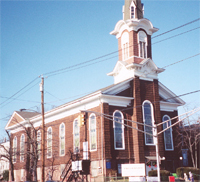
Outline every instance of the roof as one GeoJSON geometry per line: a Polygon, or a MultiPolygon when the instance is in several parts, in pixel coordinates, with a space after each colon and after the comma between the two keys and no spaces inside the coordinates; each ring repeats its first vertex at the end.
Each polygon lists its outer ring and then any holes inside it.
{"type": "Polygon", "coordinates": [[[28,119],[37,115],[41,113],[36,112],[32,112],[22,111],[16,111],[17,115],[18,114],[25,119],[28,119]]]}

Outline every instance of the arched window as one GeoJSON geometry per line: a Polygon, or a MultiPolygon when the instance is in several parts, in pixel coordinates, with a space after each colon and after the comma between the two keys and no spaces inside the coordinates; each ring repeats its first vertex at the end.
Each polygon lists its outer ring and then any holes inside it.
{"type": "MultiPolygon", "coordinates": [[[[149,126],[144,126],[144,131],[148,133],[153,135],[153,130],[152,126],[154,125],[153,112],[153,107],[151,103],[152,102],[146,101],[144,101],[142,106],[143,112],[143,122],[147,125],[149,126]]],[[[145,133],[145,144],[148,145],[153,145],[154,143],[153,138],[154,137],[145,133]]]]}
{"type": "Polygon", "coordinates": [[[123,115],[120,111],[115,111],[113,115],[113,119],[114,135],[114,146],[116,150],[118,150],[125,149],[124,140],[124,127],[123,122],[124,124],[123,115]]]}
{"type": "Polygon", "coordinates": [[[41,133],[40,129],[37,133],[37,148],[38,156],[38,160],[40,160],[41,156],[41,133]]]}
{"type": "MultiPolygon", "coordinates": [[[[165,131],[164,132],[165,149],[166,150],[174,150],[173,145],[173,139],[172,132],[172,128],[170,128],[165,131]]],[[[166,116],[163,116],[162,121],[166,123],[163,123],[163,129],[165,129],[171,126],[171,121],[169,116],[168,115],[164,115],[166,116]],[[166,121],[168,122],[165,122],[166,121]]]]}
{"type": "Polygon", "coordinates": [[[65,154],[65,126],[63,122],[60,126],[60,133],[59,131],[60,137],[60,154],[61,156],[65,154]]]}
{"type": "Polygon", "coordinates": [[[139,31],[138,33],[138,37],[139,51],[139,57],[146,58],[147,58],[147,36],[145,32],[143,31],[139,31]]]}
{"type": "Polygon", "coordinates": [[[24,134],[22,134],[20,140],[20,161],[23,162],[24,162],[24,148],[25,142],[25,138],[24,134]]]}
{"type": "Polygon", "coordinates": [[[17,152],[17,137],[15,136],[13,140],[13,162],[15,163],[16,162],[17,152]]]}
{"type": "Polygon", "coordinates": [[[92,151],[97,150],[97,144],[96,129],[96,118],[95,114],[91,114],[89,120],[89,129],[90,135],[89,133],[90,137],[90,150],[92,151]]]}
{"type": "Polygon", "coordinates": [[[52,157],[52,129],[50,126],[47,130],[47,156],[48,158],[52,157]]]}
{"type": "Polygon", "coordinates": [[[130,18],[132,19],[136,18],[135,15],[136,11],[135,13],[136,9],[135,3],[132,2],[130,8],[130,18]]]}
{"type": "Polygon", "coordinates": [[[78,119],[75,119],[73,125],[73,139],[74,153],[79,153],[80,151],[80,129],[78,121],[78,119]]]}
{"type": "Polygon", "coordinates": [[[124,32],[122,35],[121,40],[122,55],[122,57],[123,61],[124,60],[128,59],[129,55],[129,36],[128,32],[124,32]]]}

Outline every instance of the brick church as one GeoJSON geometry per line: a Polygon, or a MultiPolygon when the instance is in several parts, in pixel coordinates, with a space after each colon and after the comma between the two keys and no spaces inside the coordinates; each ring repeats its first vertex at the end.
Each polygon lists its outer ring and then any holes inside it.
{"type": "MultiPolygon", "coordinates": [[[[153,136],[145,133],[153,134],[152,126],[170,119],[178,115],[178,107],[186,104],[171,91],[158,81],[158,74],[166,70],[156,66],[152,59],[151,36],[158,31],[149,20],[143,17],[144,9],[141,0],[125,0],[125,4],[123,7],[123,19],[118,21],[114,29],[110,34],[116,36],[118,42],[119,56],[115,66],[108,76],[113,76],[114,80],[114,84],[78,99],[55,108],[45,113],[45,179],[48,179],[51,175],[53,180],[58,180],[71,181],[74,174],[87,174],[86,178],[90,181],[101,179],[114,173],[118,176],[121,176],[121,164],[132,163],[145,163],[146,167],[146,174],[150,170],[157,168],[155,146],[153,136]],[[84,114],[84,121],[80,121],[80,114],[84,114]],[[85,168],[82,164],[86,161],[88,162],[85,168]],[[139,130],[146,132],[142,134],[139,130]],[[55,169],[52,174],[52,169],[55,169]]],[[[41,140],[42,127],[41,129],[42,118],[41,114],[37,113],[22,111],[15,111],[7,124],[5,129],[11,131],[15,181],[25,181],[30,179],[31,160],[31,156],[27,157],[29,153],[32,149],[28,141],[27,130],[31,133],[34,127],[37,133],[35,136],[37,141],[41,140]]],[[[160,168],[174,172],[179,165],[179,154],[174,142],[175,134],[173,129],[169,129],[158,136],[159,153],[161,160],[160,168]]],[[[39,181],[41,178],[41,159],[40,155],[41,145],[39,141],[37,145],[38,152],[37,175],[39,181]]],[[[175,119],[158,127],[158,132],[175,122],[175,119]]]]}

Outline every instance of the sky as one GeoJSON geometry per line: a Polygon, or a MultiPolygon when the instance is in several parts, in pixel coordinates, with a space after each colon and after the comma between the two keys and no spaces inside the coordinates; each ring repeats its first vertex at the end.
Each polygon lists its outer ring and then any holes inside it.
{"type": "MultiPolygon", "coordinates": [[[[40,75],[44,76],[44,90],[45,109],[46,111],[80,97],[110,85],[114,83],[114,79],[106,74],[112,71],[118,59],[118,43],[116,37],[110,34],[118,21],[122,19],[122,7],[125,0],[75,0],[71,1],[67,0],[55,1],[40,0],[34,1],[23,1],[11,0],[9,1],[1,1],[1,30],[0,85],[0,138],[6,136],[4,129],[10,117],[14,112],[24,108],[26,109],[40,111],[41,94],[39,88],[39,84],[41,81],[40,75]],[[61,70],[61,72],[53,72],[57,70],[61,70]]],[[[200,90],[200,55],[184,60],[184,59],[200,53],[200,21],[196,21],[188,25],[170,32],[158,37],[153,38],[155,36],[197,19],[200,18],[200,0],[189,1],[179,0],[161,0],[157,1],[151,0],[143,0],[144,6],[144,17],[150,20],[155,28],[159,28],[159,31],[152,35],[152,59],[158,67],[162,68],[178,61],[183,61],[168,67],[164,72],[159,74],[159,81],[177,95],[180,95],[198,90],[200,90]],[[180,34],[187,31],[189,33],[180,34]]],[[[190,108],[200,107],[200,92],[196,93],[190,94],[181,97],[190,108]]],[[[186,112],[182,106],[179,109],[179,114],[186,112]]]]}

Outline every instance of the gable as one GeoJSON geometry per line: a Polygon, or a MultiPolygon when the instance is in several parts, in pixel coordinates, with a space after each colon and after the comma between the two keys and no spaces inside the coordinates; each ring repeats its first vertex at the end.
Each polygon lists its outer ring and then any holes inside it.
{"type": "Polygon", "coordinates": [[[40,113],[35,112],[31,112],[19,111],[15,111],[8,122],[5,128],[6,129],[7,129],[12,126],[17,125],[17,124],[22,122],[25,121],[25,120],[35,116],[39,114],[40,113]]]}
{"type": "Polygon", "coordinates": [[[6,129],[19,123],[25,120],[24,119],[22,116],[21,116],[16,112],[14,112],[7,124],[5,128],[6,129]]]}

